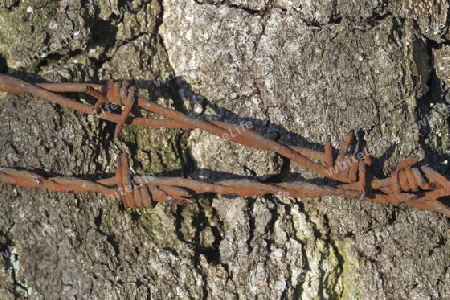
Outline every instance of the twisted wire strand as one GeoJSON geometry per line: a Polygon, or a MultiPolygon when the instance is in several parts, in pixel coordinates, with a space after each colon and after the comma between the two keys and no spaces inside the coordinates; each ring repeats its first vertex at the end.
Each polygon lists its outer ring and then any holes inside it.
{"type": "MultiPolygon", "coordinates": [[[[335,188],[323,185],[317,185],[300,181],[296,182],[273,184],[268,184],[246,179],[234,180],[225,180],[211,183],[176,177],[163,177],[131,176],[128,158],[124,153],[118,159],[116,175],[112,178],[96,181],[83,180],[72,177],[65,177],[59,176],[48,178],[29,171],[25,171],[7,168],[0,170],[0,181],[21,186],[44,188],[55,191],[73,193],[96,192],[117,199],[121,199],[125,208],[154,208],[158,202],[168,202],[179,205],[188,205],[194,203],[193,199],[196,195],[206,193],[213,193],[246,197],[270,194],[295,198],[314,198],[333,195],[390,204],[398,204],[403,203],[421,209],[440,212],[450,217],[450,208],[437,199],[450,195],[450,183],[446,178],[427,166],[420,167],[423,174],[416,168],[408,168],[411,164],[412,160],[399,164],[391,177],[384,180],[385,185],[380,185],[379,189],[382,193],[367,193],[365,176],[360,176],[360,182],[346,185],[350,188],[335,188]],[[407,172],[413,173],[414,182],[409,183],[408,190],[415,186],[420,187],[419,182],[427,182],[421,186],[428,191],[420,190],[415,194],[403,192],[396,193],[391,185],[407,179],[407,172]],[[402,167],[406,167],[404,175],[399,175],[402,167]],[[112,188],[113,185],[118,186],[117,190],[112,188]]],[[[364,161],[359,161],[359,174],[366,174],[364,161]]]]}
{"type": "Polygon", "coordinates": [[[266,194],[284,195],[298,198],[334,195],[390,204],[404,203],[418,208],[441,212],[450,217],[450,208],[438,199],[450,196],[450,183],[448,179],[425,165],[419,168],[411,167],[419,161],[414,157],[401,161],[393,170],[390,177],[385,179],[374,178],[370,172],[371,158],[365,147],[363,159],[354,157],[348,154],[348,148],[355,138],[354,131],[349,131],[341,144],[336,159],[334,155],[330,136],[327,136],[324,152],[293,146],[287,146],[267,138],[251,130],[241,131],[237,130],[238,125],[219,121],[198,119],[191,117],[136,96],[136,88],[125,81],[121,84],[110,81],[105,85],[100,85],[81,83],[42,83],[34,85],[0,73],[0,90],[12,92],[27,92],[57,104],[86,113],[94,113],[99,117],[116,123],[115,138],[125,124],[147,127],[184,128],[198,128],[220,137],[226,133],[231,141],[250,147],[276,152],[306,168],[324,176],[343,183],[334,187],[315,185],[303,182],[267,184],[246,180],[232,180],[209,183],[180,178],[158,178],[145,184],[135,184],[143,179],[136,176],[131,178],[129,170],[128,159],[124,156],[119,157],[116,176],[108,179],[93,182],[74,178],[62,177],[45,178],[32,172],[7,169],[0,170],[0,181],[32,187],[43,187],[54,191],[79,193],[86,192],[96,192],[122,200],[125,207],[154,207],[160,200],[184,205],[193,203],[192,196],[201,193],[233,194],[239,196],[252,196],[266,194]],[[50,92],[84,92],[93,96],[99,101],[93,106],[86,105],[50,92]],[[111,102],[124,107],[121,115],[105,112],[97,113],[104,102],[111,102]],[[149,119],[143,118],[138,108],[144,109],[167,119],[149,119]],[[117,185],[119,190],[110,189],[111,185],[117,185]],[[334,169],[331,173],[324,165],[334,169]],[[228,135],[229,131],[235,131],[234,135],[228,135]],[[342,165],[346,168],[336,168],[342,165]]]}
{"type": "Polygon", "coordinates": [[[29,171],[19,170],[11,168],[0,169],[0,181],[11,184],[15,184],[27,187],[39,188],[43,188],[54,191],[59,192],[73,193],[96,192],[119,200],[119,195],[115,190],[94,181],[79,179],[72,177],[65,177],[59,176],[48,178],[29,171]]]}
{"type": "MultiPolygon", "coordinates": [[[[237,130],[239,125],[219,121],[198,119],[184,114],[180,112],[167,108],[143,98],[138,97],[135,104],[141,108],[166,118],[167,119],[150,119],[138,117],[132,117],[126,114],[127,110],[120,115],[102,111],[102,114],[95,113],[95,108],[97,104],[93,106],[83,104],[53,93],[44,88],[54,89],[58,91],[64,90],[66,92],[79,91],[81,87],[77,84],[72,84],[60,83],[58,87],[54,84],[41,84],[42,87],[37,86],[9,76],[0,73],[0,90],[16,93],[22,92],[26,92],[63,106],[90,114],[94,112],[97,117],[118,123],[119,125],[123,123],[145,127],[188,128],[198,128],[211,134],[221,137],[225,135],[229,136],[228,140],[250,147],[275,152],[292,160],[304,167],[324,176],[344,182],[349,182],[348,178],[339,173],[333,174],[328,174],[326,168],[298,152],[294,148],[279,143],[265,137],[258,133],[249,129],[244,132],[237,130]],[[230,131],[236,133],[230,136],[230,131]]],[[[133,106],[128,100],[124,99],[125,95],[132,94],[133,91],[125,92],[129,85],[122,83],[122,89],[120,85],[110,81],[106,87],[99,87],[98,85],[86,84],[83,91],[95,97],[101,102],[111,102],[133,106]]],[[[120,132],[120,128],[116,127],[116,134],[120,132]]]]}

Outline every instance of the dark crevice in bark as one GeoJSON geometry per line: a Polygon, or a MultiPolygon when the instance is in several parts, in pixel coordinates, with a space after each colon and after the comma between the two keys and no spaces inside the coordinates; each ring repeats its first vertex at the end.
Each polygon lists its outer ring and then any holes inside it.
{"type": "Polygon", "coordinates": [[[114,250],[115,256],[116,257],[120,254],[119,243],[116,235],[114,234],[106,234],[106,240],[110,243],[114,250]]]}
{"type": "MultiPolygon", "coordinates": [[[[276,196],[269,194],[270,195],[265,195],[264,197],[267,202],[271,202],[273,206],[272,208],[268,208],[270,212],[271,217],[265,229],[265,234],[270,237],[274,236],[275,224],[278,219],[279,219],[278,206],[278,201],[276,197],[276,196]]],[[[268,248],[269,253],[271,250],[271,244],[273,244],[273,240],[267,240],[268,248]]]]}
{"type": "MultiPolygon", "coordinates": [[[[104,51],[100,54],[98,59],[91,58],[97,70],[103,68],[103,64],[111,60],[111,56],[108,57],[107,54],[110,50],[115,44],[115,40],[111,38],[104,38],[106,37],[112,37],[116,36],[117,32],[117,28],[116,28],[110,23],[106,21],[101,20],[97,20],[92,28],[93,34],[91,41],[93,47],[97,46],[104,47],[104,51]]],[[[98,74],[96,71],[95,76],[95,81],[99,81],[98,74]]]]}
{"type": "Polygon", "coordinates": [[[94,223],[97,227],[97,229],[101,227],[102,223],[103,212],[102,208],[99,208],[98,211],[99,211],[98,216],[94,217],[94,223]]]}
{"type": "Polygon", "coordinates": [[[0,73],[7,74],[8,72],[8,65],[5,57],[0,53],[0,73]]]}
{"type": "MultiPolygon", "coordinates": [[[[102,164],[98,162],[98,158],[104,155],[105,157],[105,164],[109,164],[113,159],[111,156],[111,151],[110,151],[112,147],[115,143],[112,139],[115,126],[111,123],[100,120],[97,126],[98,130],[95,131],[95,142],[96,140],[95,146],[95,150],[92,157],[99,169],[99,171],[104,172],[102,164]]],[[[116,164],[116,160],[113,163],[114,167],[116,164]]]]}
{"type": "MultiPolygon", "coordinates": [[[[163,23],[164,10],[163,1],[164,0],[161,0],[157,3],[159,3],[161,10],[160,8],[160,13],[155,19],[155,27],[156,41],[160,47],[164,50],[164,54],[167,55],[168,52],[164,44],[164,40],[162,35],[160,33],[160,28],[163,23]]],[[[170,73],[174,75],[174,70],[173,66],[170,65],[170,61],[168,60],[167,59],[168,68],[170,73]]]]}
{"type": "Polygon", "coordinates": [[[326,238],[338,261],[338,265],[334,267],[335,269],[334,283],[329,286],[331,293],[331,297],[342,298],[342,294],[337,294],[336,291],[338,290],[339,278],[343,275],[344,265],[344,259],[342,255],[340,254],[338,246],[337,247],[336,242],[332,237],[331,232],[331,228],[329,223],[329,219],[327,215],[328,214],[323,214],[324,224],[328,225],[327,226],[326,238]]]}
{"type": "MultiPolygon", "coordinates": [[[[184,226],[184,222],[186,222],[182,216],[183,215],[184,207],[178,206],[174,211],[175,232],[177,236],[178,240],[191,246],[187,248],[193,248],[194,254],[193,259],[192,257],[193,266],[197,273],[202,277],[203,283],[202,287],[204,300],[208,294],[207,285],[207,277],[204,273],[200,264],[200,255],[206,253],[205,248],[203,248],[200,242],[200,233],[201,229],[196,226],[199,221],[195,217],[192,221],[194,224],[191,225],[195,226],[195,235],[193,241],[187,241],[182,231],[182,227],[184,226]]],[[[204,215],[200,218],[206,223],[207,219],[205,220],[204,215]]],[[[201,220],[199,224],[202,224],[201,220]]],[[[219,254],[217,250],[217,254],[219,254]]]]}
{"type": "MultiPolygon", "coordinates": [[[[428,92],[419,99],[417,101],[417,124],[422,124],[419,127],[419,142],[426,155],[425,161],[442,173],[447,174],[450,170],[450,165],[443,165],[442,162],[448,159],[448,156],[443,148],[441,137],[437,137],[437,149],[441,148],[443,150],[440,154],[435,150],[435,146],[428,141],[432,133],[432,129],[429,123],[436,121],[432,119],[446,117],[442,115],[431,106],[443,102],[446,106],[449,104],[441,99],[446,91],[442,91],[441,83],[434,69],[430,72],[430,77],[426,84],[429,88],[428,92]]],[[[439,43],[426,37],[422,37],[425,39],[425,45],[427,53],[430,58],[430,70],[432,67],[433,51],[440,48],[444,45],[450,45],[450,41],[446,41],[439,43]]],[[[447,115],[446,122],[450,125],[450,116],[447,115]]]]}
{"type": "Polygon", "coordinates": [[[205,3],[195,0],[196,4],[203,5],[207,4],[209,5],[213,5],[217,7],[226,7],[232,9],[237,9],[242,11],[248,14],[249,15],[256,16],[260,16],[264,13],[265,9],[258,10],[247,7],[240,5],[231,3],[228,1],[221,1],[220,3],[216,3],[208,1],[205,1],[205,3]]]}
{"type": "Polygon", "coordinates": [[[254,234],[256,229],[255,221],[255,217],[253,213],[254,209],[254,203],[256,202],[256,198],[252,197],[247,197],[246,200],[247,204],[246,213],[247,218],[248,216],[249,232],[249,236],[246,242],[247,244],[248,250],[250,254],[253,250],[253,248],[251,244],[254,238],[254,234]]]}
{"type": "MultiPolygon", "coordinates": [[[[290,217],[288,220],[293,232],[291,238],[298,242],[298,243],[302,245],[301,249],[302,253],[301,259],[302,263],[302,269],[308,271],[309,269],[309,261],[306,252],[306,245],[304,241],[297,238],[298,234],[292,214],[285,214],[290,217]]],[[[300,280],[299,282],[295,283],[294,290],[294,299],[300,299],[302,294],[304,281],[300,280]]],[[[305,204],[301,201],[297,201],[295,205],[298,209],[298,212],[307,215],[307,212],[305,208],[305,204]]],[[[286,206],[287,211],[292,209],[288,206],[286,206]]]]}

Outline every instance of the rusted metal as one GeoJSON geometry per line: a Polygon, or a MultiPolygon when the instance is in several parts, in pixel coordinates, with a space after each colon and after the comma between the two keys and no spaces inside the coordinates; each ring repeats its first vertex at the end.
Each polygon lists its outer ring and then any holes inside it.
{"type": "Polygon", "coordinates": [[[418,163],[418,158],[410,157],[400,162],[393,170],[388,178],[378,179],[373,176],[370,171],[372,160],[366,148],[363,149],[363,158],[349,154],[349,148],[355,137],[353,130],[348,132],[340,146],[336,160],[333,156],[333,149],[330,136],[326,136],[326,143],[323,152],[300,147],[284,145],[269,139],[249,129],[243,130],[238,125],[219,121],[197,119],[136,96],[136,88],[125,81],[121,83],[110,81],[105,85],[78,83],[41,83],[34,85],[0,73],[0,90],[16,93],[26,92],[45,99],[53,103],[104,119],[117,123],[114,134],[116,138],[125,124],[144,127],[185,128],[198,128],[209,133],[249,147],[275,152],[292,161],[321,175],[337,181],[336,186],[319,185],[303,182],[264,183],[246,179],[221,181],[210,183],[182,178],[166,178],[162,177],[149,179],[144,176],[130,176],[128,157],[122,155],[118,158],[116,175],[110,178],[94,181],[83,180],[70,177],[45,177],[32,172],[12,169],[0,169],[0,181],[30,187],[40,187],[59,192],[79,193],[96,192],[115,199],[121,199],[125,208],[136,208],[140,207],[153,208],[157,202],[166,201],[181,205],[193,204],[196,195],[204,193],[212,193],[242,196],[253,196],[270,194],[300,198],[312,198],[332,195],[395,205],[403,203],[421,209],[439,212],[450,218],[450,207],[439,199],[450,196],[450,180],[427,166],[412,167],[418,163]],[[73,92],[86,93],[96,98],[97,102],[92,106],[80,103],[53,92],[73,92]],[[108,101],[123,107],[121,115],[101,110],[101,106],[108,101]],[[149,111],[166,119],[153,119],[143,118],[140,109],[149,111]]]}
{"type": "MultiPolygon", "coordinates": [[[[211,134],[221,137],[227,135],[229,140],[250,147],[275,152],[292,160],[300,165],[313,171],[323,176],[327,176],[333,179],[345,182],[349,182],[349,178],[340,172],[335,174],[327,175],[327,169],[322,165],[315,162],[298,152],[292,147],[287,146],[269,139],[249,129],[244,131],[235,130],[240,127],[239,125],[213,120],[204,120],[185,115],[180,112],[167,108],[143,98],[138,97],[135,104],[140,108],[149,111],[166,118],[165,120],[127,116],[125,111],[120,115],[104,111],[100,114],[95,114],[97,117],[117,123],[123,121],[125,114],[127,124],[143,127],[188,128],[198,128],[211,134]],[[231,136],[230,131],[236,133],[231,136]]],[[[96,111],[97,105],[91,106],[80,103],[56,94],[50,91],[40,87],[0,73],[0,90],[15,93],[26,92],[45,99],[53,103],[88,114],[96,111]]],[[[84,91],[89,94],[97,98],[101,103],[110,102],[120,105],[126,104],[125,93],[120,91],[120,86],[110,81],[105,88],[97,85],[86,84],[84,91]]],[[[41,84],[41,86],[58,91],[73,92],[79,92],[81,88],[79,84],[67,83],[58,84],[41,84]],[[64,90],[64,86],[68,87],[64,90]]],[[[312,154],[315,152],[306,151],[312,154]]]]}

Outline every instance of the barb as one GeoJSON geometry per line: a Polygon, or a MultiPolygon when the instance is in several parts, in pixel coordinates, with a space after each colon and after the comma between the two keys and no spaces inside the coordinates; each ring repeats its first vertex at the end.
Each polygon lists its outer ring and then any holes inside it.
{"type": "Polygon", "coordinates": [[[117,123],[114,136],[118,136],[124,124],[146,127],[187,128],[198,128],[220,137],[226,136],[231,141],[254,148],[275,152],[321,175],[339,181],[336,187],[299,182],[271,184],[248,180],[229,180],[210,183],[181,178],[157,178],[145,183],[146,178],[138,176],[131,177],[127,157],[123,155],[119,157],[115,176],[105,180],[92,181],[63,177],[46,178],[31,172],[8,169],[0,170],[0,181],[31,187],[41,187],[60,192],[70,192],[74,193],[95,192],[121,200],[126,208],[148,207],[153,208],[157,202],[166,201],[176,204],[185,205],[192,204],[194,196],[204,193],[231,194],[238,196],[254,196],[268,194],[282,195],[298,198],[311,198],[332,195],[396,205],[403,203],[421,209],[439,212],[450,218],[450,207],[438,199],[450,196],[450,180],[426,166],[412,167],[418,162],[418,158],[412,157],[400,162],[393,170],[390,177],[385,179],[377,179],[369,172],[373,160],[365,147],[362,156],[356,157],[349,154],[348,149],[355,138],[354,131],[349,131],[340,146],[337,157],[334,158],[330,135],[326,137],[324,152],[293,146],[288,146],[269,139],[249,129],[237,131],[238,125],[218,121],[197,119],[136,96],[136,89],[125,81],[121,84],[110,81],[104,86],[95,84],[75,83],[42,83],[33,85],[0,73],[0,90],[16,93],[27,92],[52,102],[87,114],[94,113],[97,117],[117,123]],[[94,106],[86,105],[53,93],[54,92],[85,92],[98,100],[94,106]],[[101,105],[108,101],[124,107],[121,115],[104,111],[100,113],[101,105]],[[145,109],[166,119],[144,119],[139,109],[145,109]]]}

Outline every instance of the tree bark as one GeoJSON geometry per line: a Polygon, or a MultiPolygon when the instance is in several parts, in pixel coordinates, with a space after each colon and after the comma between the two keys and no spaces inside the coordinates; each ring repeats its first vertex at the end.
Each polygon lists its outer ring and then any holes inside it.
{"type": "MultiPolygon", "coordinates": [[[[30,6],[18,1],[4,0],[0,2],[0,54],[5,57],[11,75],[33,82],[47,81],[102,82],[108,79],[135,81],[141,95],[188,114],[205,118],[211,116],[237,124],[250,121],[254,130],[287,144],[322,150],[327,134],[332,136],[335,149],[350,129],[358,131],[374,158],[374,174],[380,177],[387,175],[399,161],[415,154],[442,174],[449,175],[450,143],[448,116],[442,113],[449,104],[450,62],[449,4],[408,1],[292,1],[194,1],[183,0],[85,1],[34,1],[30,6]]],[[[124,209],[122,204],[96,194],[70,195],[0,183],[0,266],[0,299],[255,299],[416,299],[450,299],[449,277],[450,273],[449,221],[445,216],[404,206],[389,206],[330,196],[317,199],[296,199],[272,196],[239,198],[220,195],[206,195],[196,198],[196,204],[184,208],[161,202],[154,210],[124,209]]],[[[111,176],[115,170],[115,160],[120,152],[128,152],[133,170],[138,173],[212,180],[272,174],[280,170],[281,158],[274,154],[237,145],[198,130],[147,129],[125,126],[118,140],[113,138],[115,125],[24,95],[0,94],[0,166],[33,169],[42,173],[72,176],[111,176]]],[[[316,174],[292,164],[284,180],[321,181],[316,174]]],[[[93,103],[90,98],[71,93],[74,98],[93,103]]]]}

